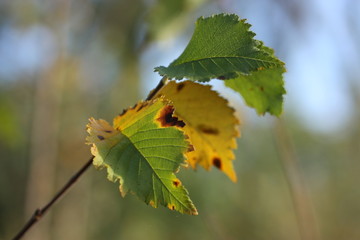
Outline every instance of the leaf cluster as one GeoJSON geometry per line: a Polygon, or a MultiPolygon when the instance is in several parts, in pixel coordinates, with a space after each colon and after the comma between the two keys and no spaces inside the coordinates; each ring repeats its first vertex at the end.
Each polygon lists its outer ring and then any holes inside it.
{"type": "Polygon", "coordinates": [[[225,85],[240,93],[247,104],[261,114],[269,113],[276,116],[281,115],[283,98],[285,92],[282,75],[285,71],[284,63],[275,57],[272,49],[264,46],[262,42],[254,39],[255,34],[249,30],[250,25],[233,14],[221,14],[205,18],[199,18],[193,35],[188,45],[182,54],[167,67],[161,66],[154,69],[163,77],[160,85],[150,94],[150,99],[138,103],[115,118],[112,126],[104,120],[96,120],[91,118],[87,128],[88,133],[87,142],[92,145],[91,151],[94,156],[94,167],[107,169],[109,180],[120,182],[120,191],[123,197],[129,192],[133,193],[146,203],[154,207],[161,205],[180,212],[196,215],[197,211],[182,183],[175,175],[181,166],[189,166],[195,169],[199,165],[208,170],[213,166],[224,172],[233,182],[237,181],[232,162],[235,158],[233,152],[236,147],[236,139],[239,135],[237,128],[239,121],[234,114],[234,109],[228,106],[228,102],[209,86],[197,82],[209,82],[212,78],[224,81],[225,85]],[[176,82],[185,78],[187,81],[176,82]]]}

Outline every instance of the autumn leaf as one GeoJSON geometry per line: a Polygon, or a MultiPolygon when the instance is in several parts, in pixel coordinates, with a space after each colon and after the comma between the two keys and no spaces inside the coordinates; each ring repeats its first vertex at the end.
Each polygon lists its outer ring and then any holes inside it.
{"type": "Polygon", "coordinates": [[[186,154],[188,163],[195,169],[198,164],[209,170],[213,165],[224,172],[232,181],[236,181],[236,174],[234,170],[232,162],[235,157],[232,150],[236,147],[235,137],[239,135],[236,126],[239,122],[234,115],[234,110],[228,106],[228,101],[219,96],[217,92],[213,91],[209,85],[204,85],[189,81],[177,83],[172,80],[159,91],[158,96],[163,96],[171,101],[175,108],[175,113],[185,122],[184,131],[189,137],[195,151],[187,152],[186,154]]]}
{"type": "Polygon", "coordinates": [[[184,154],[190,147],[182,130],[184,123],[173,115],[174,110],[172,106],[162,99],[158,99],[150,101],[140,102],[133,107],[125,111],[114,119],[113,126],[103,120],[96,120],[92,118],[87,126],[87,130],[89,134],[87,138],[87,143],[92,145],[91,152],[95,157],[93,163],[97,168],[106,168],[109,180],[114,182],[119,181],[121,195],[124,196],[129,192],[133,193],[140,199],[146,203],[156,207],[160,204],[174,210],[188,214],[197,215],[197,211],[189,197],[187,191],[175,174],[179,170],[180,164],[184,163],[185,158],[184,154]]]}

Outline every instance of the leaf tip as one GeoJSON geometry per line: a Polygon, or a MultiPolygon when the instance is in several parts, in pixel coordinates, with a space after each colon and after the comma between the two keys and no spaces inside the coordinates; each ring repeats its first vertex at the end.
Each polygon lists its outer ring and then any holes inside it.
{"type": "Polygon", "coordinates": [[[90,144],[88,145],[94,144],[100,141],[102,141],[112,136],[116,133],[115,129],[106,121],[102,119],[96,120],[93,117],[89,118],[89,122],[86,126],[86,130],[89,134],[86,138],[86,144],[90,144]]]}
{"type": "Polygon", "coordinates": [[[198,214],[198,213],[197,209],[194,209],[191,213],[191,215],[197,216],[198,214]]]}

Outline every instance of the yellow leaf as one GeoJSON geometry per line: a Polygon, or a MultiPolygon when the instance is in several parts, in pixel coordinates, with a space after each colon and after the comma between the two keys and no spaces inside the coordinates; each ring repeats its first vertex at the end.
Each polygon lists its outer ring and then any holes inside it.
{"type": "Polygon", "coordinates": [[[165,98],[170,100],[175,108],[176,115],[185,122],[184,131],[189,137],[195,151],[186,153],[188,162],[194,169],[198,164],[209,170],[213,165],[224,172],[234,183],[237,179],[232,162],[235,158],[232,150],[236,148],[236,137],[240,135],[237,130],[238,120],[234,115],[234,110],[228,106],[228,101],[219,96],[217,92],[213,91],[210,86],[188,81],[178,83],[171,81],[159,91],[158,96],[163,95],[165,98]]]}

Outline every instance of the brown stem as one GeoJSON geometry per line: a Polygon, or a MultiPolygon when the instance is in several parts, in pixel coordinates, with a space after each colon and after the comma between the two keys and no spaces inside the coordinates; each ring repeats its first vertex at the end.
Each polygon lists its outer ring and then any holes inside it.
{"type": "Polygon", "coordinates": [[[91,157],[88,161],[76,174],[72,176],[69,180],[55,196],[42,208],[40,209],[36,209],[34,213],[28,221],[24,226],[13,239],[13,240],[17,240],[21,238],[34,224],[40,220],[52,205],[58,201],[60,197],[64,195],[69,189],[78,179],[89,167],[92,163],[94,157],[91,157]]]}

